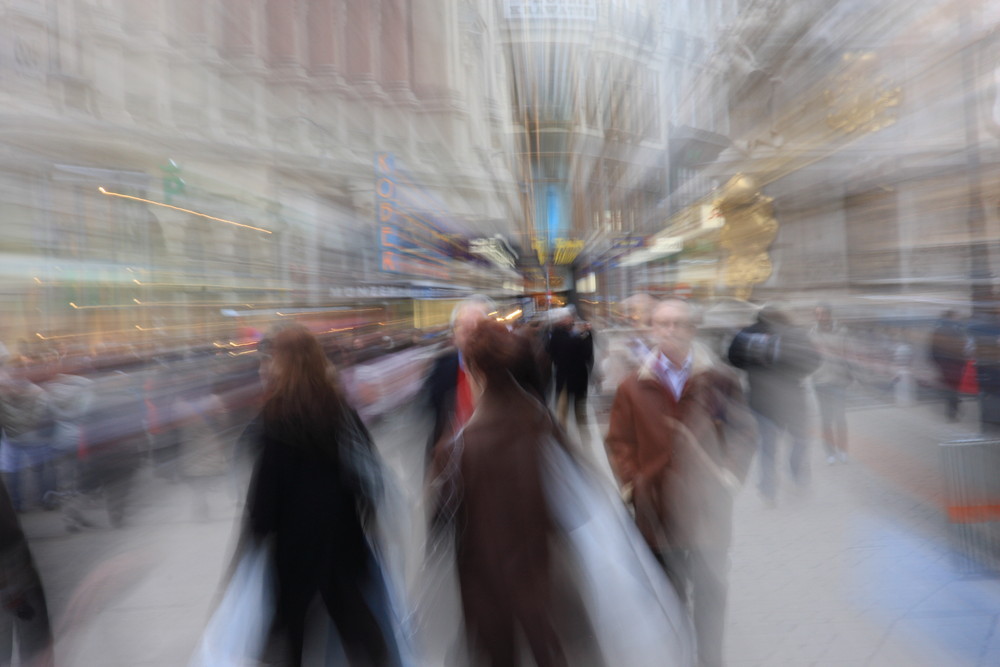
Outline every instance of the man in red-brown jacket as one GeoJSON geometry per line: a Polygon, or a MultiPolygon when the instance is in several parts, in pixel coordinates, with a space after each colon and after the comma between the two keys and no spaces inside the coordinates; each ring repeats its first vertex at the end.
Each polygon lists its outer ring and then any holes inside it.
{"type": "Polygon", "coordinates": [[[611,411],[607,445],[609,461],[626,498],[631,498],[638,527],[682,598],[689,602],[698,639],[699,665],[721,665],[733,497],[746,475],[756,447],[756,427],[735,374],[695,341],[696,327],[691,307],[684,301],[670,298],[655,305],[652,318],[652,350],[638,369],[618,387],[611,411]]]}

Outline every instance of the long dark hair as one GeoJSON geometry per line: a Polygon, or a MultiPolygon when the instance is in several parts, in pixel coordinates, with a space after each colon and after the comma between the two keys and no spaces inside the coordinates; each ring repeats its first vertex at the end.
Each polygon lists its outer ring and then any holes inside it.
{"type": "Polygon", "coordinates": [[[344,423],[348,410],[334,372],[316,338],[304,327],[296,325],[279,330],[261,346],[261,353],[271,356],[272,372],[268,378],[266,401],[262,413],[265,424],[285,430],[296,444],[335,451],[335,432],[344,423]]]}

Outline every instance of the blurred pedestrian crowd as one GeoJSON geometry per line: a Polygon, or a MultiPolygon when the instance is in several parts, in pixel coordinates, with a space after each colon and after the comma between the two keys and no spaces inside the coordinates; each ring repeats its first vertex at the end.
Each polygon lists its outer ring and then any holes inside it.
{"type": "Polygon", "coordinates": [[[818,303],[808,315],[777,306],[749,307],[733,320],[683,300],[638,294],[623,302],[619,320],[588,323],[572,305],[508,323],[486,297],[469,298],[454,308],[450,338],[410,336],[380,350],[335,346],[298,325],[281,326],[237,354],[226,348],[160,350],[146,358],[111,348],[98,353],[0,354],[0,469],[5,489],[0,494],[0,609],[0,664],[19,651],[23,664],[51,664],[52,644],[43,590],[17,515],[34,510],[61,512],[67,531],[127,526],[131,493],[144,465],[167,483],[187,484],[193,520],[209,519],[213,486],[246,503],[242,532],[219,604],[192,662],[207,665],[235,659],[282,664],[319,664],[336,654],[354,664],[423,664],[436,649],[448,664],[517,664],[522,653],[538,664],[721,664],[733,498],[752,474],[764,506],[796,502],[810,490],[809,452],[817,439],[829,466],[851,461],[845,410],[859,400],[909,401],[928,393],[942,397],[946,419],[957,420],[966,395],[978,395],[984,432],[1000,424],[1000,320],[990,312],[964,321],[952,310],[924,330],[837,321],[833,306],[818,303]],[[413,401],[429,416],[428,430],[414,435],[413,446],[423,450],[424,547],[399,559],[397,479],[388,471],[367,426],[413,401]],[[591,446],[591,429],[604,429],[604,461],[591,446]],[[426,590],[452,586],[452,606],[426,590]],[[225,620],[241,609],[241,627],[225,620]],[[319,627],[323,642],[309,641],[319,627]]]}

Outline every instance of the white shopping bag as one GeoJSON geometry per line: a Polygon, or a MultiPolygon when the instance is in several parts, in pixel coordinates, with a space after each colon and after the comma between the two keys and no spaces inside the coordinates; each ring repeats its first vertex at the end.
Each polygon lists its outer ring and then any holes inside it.
{"type": "Polygon", "coordinates": [[[264,546],[248,547],[241,558],[219,605],[211,617],[196,651],[188,667],[248,667],[258,664],[267,638],[274,607],[269,552],[264,546]]]}
{"type": "Polygon", "coordinates": [[[581,572],[578,590],[586,606],[605,664],[635,667],[658,667],[665,665],[688,667],[696,663],[693,626],[686,610],[647,547],[616,492],[607,482],[575,463],[558,444],[553,443],[546,448],[546,491],[557,522],[566,534],[581,572]]]}

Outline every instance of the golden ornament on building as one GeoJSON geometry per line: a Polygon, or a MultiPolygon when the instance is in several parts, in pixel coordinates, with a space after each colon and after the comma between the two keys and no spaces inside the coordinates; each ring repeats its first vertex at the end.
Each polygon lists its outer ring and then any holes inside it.
{"type": "Polygon", "coordinates": [[[835,79],[834,86],[824,92],[824,99],[830,110],[827,116],[827,125],[832,129],[846,134],[874,132],[895,123],[896,117],[891,109],[900,105],[902,88],[889,86],[887,77],[878,74],[878,64],[876,54],[869,52],[851,52],[843,55],[844,69],[835,79]]]}
{"type": "Polygon", "coordinates": [[[727,252],[725,263],[725,283],[734,296],[745,299],[749,297],[755,285],[762,283],[771,276],[772,266],[767,250],[777,234],[778,224],[773,215],[773,198],[762,195],[755,180],[745,175],[737,174],[723,187],[721,196],[713,203],[725,220],[725,224],[720,231],[720,244],[727,252]]]}

